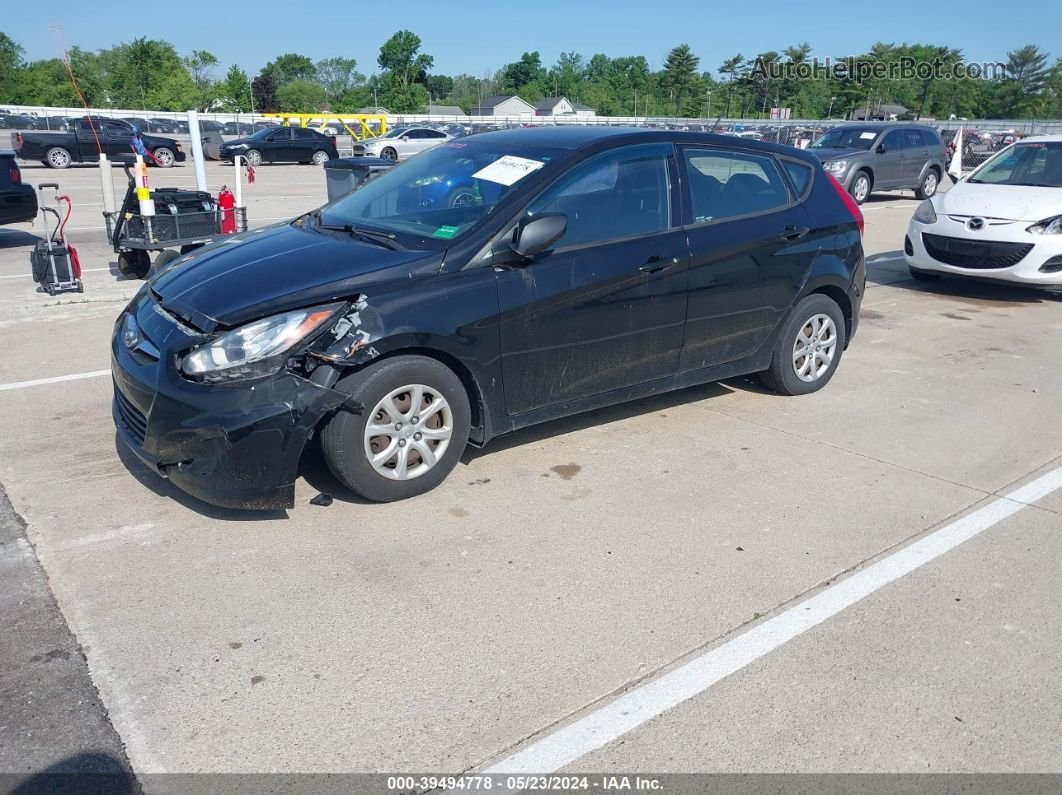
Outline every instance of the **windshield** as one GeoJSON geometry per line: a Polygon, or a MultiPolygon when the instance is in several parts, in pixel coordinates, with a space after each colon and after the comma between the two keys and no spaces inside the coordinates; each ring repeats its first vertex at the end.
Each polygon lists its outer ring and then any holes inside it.
{"type": "Polygon", "coordinates": [[[813,149],[828,149],[832,148],[869,150],[881,131],[874,128],[845,128],[831,130],[824,134],[809,147],[813,149]]]}
{"type": "Polygon", "coordinates": [[[275,127],[264,127],[253,134],[249,136],[249,139],[255,140],[259,140],[267,136],[277,128],[275,127]]]}
{"type": "Polygon", "coordinates": [[[555,150],[534,146],[516,146],[484,140],[474,142],[466,140],[439,145],[365,182],[353,192],[322,209],[321,220],[326,225],[351,225],[358,228],[382,230],[401,236],[404,245],[433,247],[433,241],[444,245],[461,237],[492,213],[495,207],[519,188],[522,180],[540,170],[550,168],[557,155],[555,150]]]}
{"type": "Polygon", "coordinates": [[[1002,151],[987,161],[970,175],[967,182],[1001,185],[1047,187],[1062,187],[1062,140],[1049,142],[1031,142],[1015,144],[1002,151]]]}

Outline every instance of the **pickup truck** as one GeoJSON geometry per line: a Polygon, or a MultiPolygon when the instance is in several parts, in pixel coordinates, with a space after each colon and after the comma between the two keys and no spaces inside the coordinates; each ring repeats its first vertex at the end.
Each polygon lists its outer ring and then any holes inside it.
{"type": "MultiPolygon", "coordinates": [[[[84,117],[70,121],[71,131],[66,133],[44,132],[30,132],[18,134],[15,143],[18,157],[24,160],[36,160],[54,169],[64,169],[77,162],[90,162],[98,160],[99,150],[96,140],[111,159],[121,156],[133,156],[134,152],[132,145],[133,129],[129,123],[117,119],[84,117]]],[[[185,154],[176,140],[142,133],[141,138],[146,149],[154,155],[154,161],[165,169],[185,160],[185,154]]]]}

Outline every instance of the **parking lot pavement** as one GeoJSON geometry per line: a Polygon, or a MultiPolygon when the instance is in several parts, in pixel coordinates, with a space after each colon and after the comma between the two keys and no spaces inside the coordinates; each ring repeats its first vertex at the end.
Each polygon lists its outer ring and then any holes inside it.
{"type": "MultiPolygon", "coordinates": [[[[872,266],[861,329],[829,388],[809,398],[777,398],[744,379],[687,390],[530,429],[469,454],[442,488],[403,504],[365,505],[343,494],[316,454],[308,457],[292,511],[258,516],[212,509],[181,495],[118,449],[109,414],[110,382],[106,376],[0,391],[0,478],[20,515],[136,771],[462,771],[497,759],[694,652],[717,644],[848,572],[981,505],[990,495],[1059,465],[1062,431],[1047,421],[1062,380],[1062,301],[1038,293],[946,283],[927,291],[905,278],[895,258],[914,201],[907,195],[868,202],[866,244],[872,266]],[[337,497],[329,508],[308,504],[322,490],[337,497]]],[[[1057,586],[1059,493],[1055,493],[656,720],[578,763],[630,770],[788,769],[974,769],[1008,757],[1014,769],[1059,768],[1039,735],[1049,718],[1030,682],[1058,682],[1058,664],[1042,652],[1058,639],[1057,586]],[[931,722],[947,713],[974,721],[966,737],[931,722]],[[840,760],[837,739],[870,750],[866,763],[840,760]],[[1007,679],[1019,643],[1028,643],[1027,669],[1007,679]],[[971,749],[989,741],[996,753],[972,759],[971,749]]],[[[0,317],[8,349],[0,384],[107,369],[107,338],[115,313],[137,286],[104,269],[87,273],[85,296],[47,299],[19,280],[28,252],[0,242],[0,317]]],[[[325,199],[319,168],[260,167],[255,221],[309,209],[325,199]]],[[[106,269],[109,253],[87,223],[74,242],[95,249],[85,266],[106,269]]],[[[95,174],[80,168],[60,177],[88,203],[95,174]]],[[[166,182],[191,181],[187,167],[166,182]]]]}

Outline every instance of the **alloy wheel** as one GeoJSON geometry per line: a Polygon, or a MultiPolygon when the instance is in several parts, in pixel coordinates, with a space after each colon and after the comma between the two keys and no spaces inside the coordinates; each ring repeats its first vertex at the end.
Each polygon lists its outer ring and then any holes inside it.
{"type": "Polygon", "coordinates": [[[439,391],[421,384],[411,384],[394,389],[382,398],[371,411],[364,433],[364,451],[371,465],[378,474],[393,480],[409,480],[427,473],[447,451],[454,428],[453,413],[449,404],[439,391]]]}
{"type": "Polygon", "coordinates": [[[799,379],[808,383],[816,381],[828,372],[836,354],[838,339],[837,330],[833,320],[826,314],[816,314],[807,320],[798,331],[793,350],[793,369],[799,379]]]}

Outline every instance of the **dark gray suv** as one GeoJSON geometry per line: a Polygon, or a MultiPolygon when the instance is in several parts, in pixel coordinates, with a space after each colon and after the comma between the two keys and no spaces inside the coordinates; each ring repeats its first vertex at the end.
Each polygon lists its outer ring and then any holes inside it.
{"type": "Polygon", "coordinates": [[[853,123],[840,125],[829,130],[810,146],[809,150],[823,162],[824,168],[846,188],[858,204],[862,204],[874,190],[914,189],[918,198],[927,199],[935,193],[946,170],[948,151],[937,132],[928,126],[902,122],[882,123],[853,123]]]}

